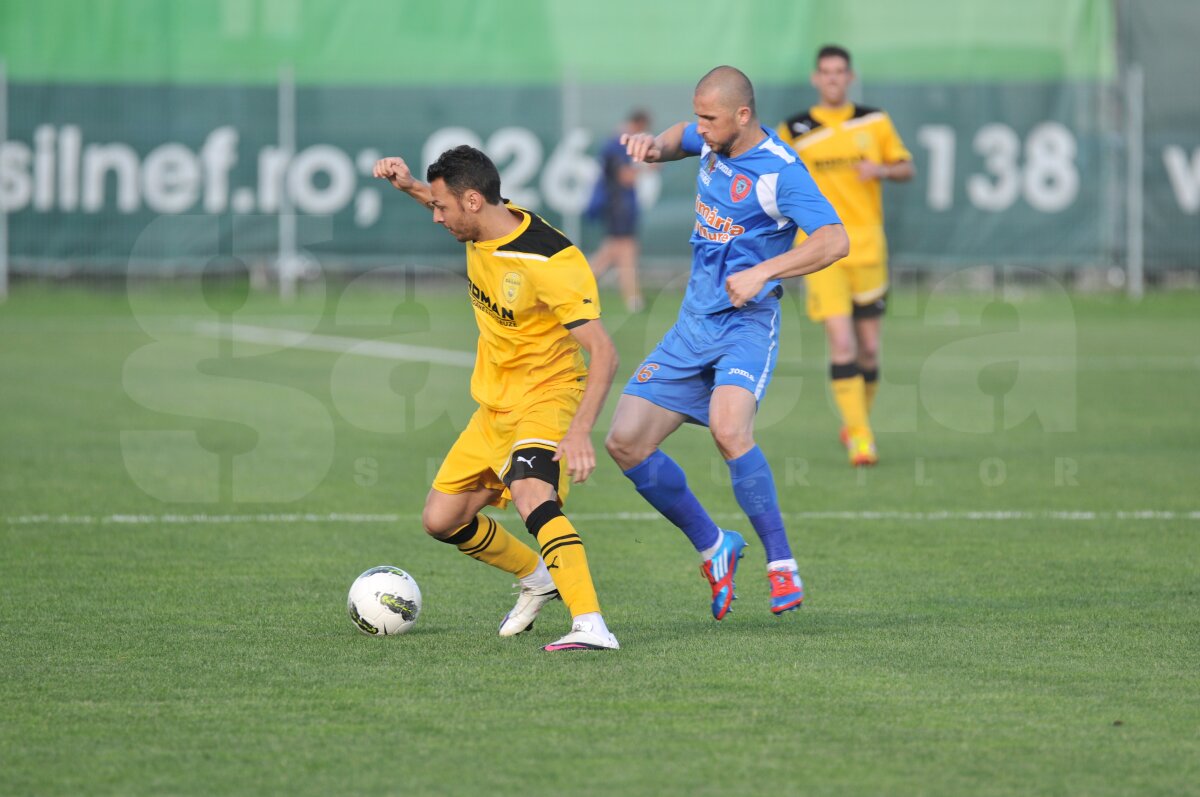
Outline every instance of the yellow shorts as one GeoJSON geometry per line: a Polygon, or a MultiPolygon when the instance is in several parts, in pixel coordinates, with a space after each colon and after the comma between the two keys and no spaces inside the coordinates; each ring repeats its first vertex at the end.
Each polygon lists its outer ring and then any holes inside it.
{"type": "Polygon", "coordinates": [[[459,494],[485,488],[499,491],[491,505],[503,508],[512,500],[508,485],[514,478],[537,477],[556,485],[560,504],[566,501],[570,479],[565,461],[551,462],[558,443],[566,433],[577,411],[582,395],[582,390],[566,389],[540,395],[528,404],[506,412],[497,412],[480,406],[448,453],[433,482],[433,489],[446,494],[459,494]]]}
{"type": "Polygon", "coordinates": [[[805,277],[808,315],[812,321],[819,323],[830,317],[842,316],[873,317],[882,314],[888,289],[887,266],[882,264],[848,266],[836,263],[820,271],[805,277]]]}

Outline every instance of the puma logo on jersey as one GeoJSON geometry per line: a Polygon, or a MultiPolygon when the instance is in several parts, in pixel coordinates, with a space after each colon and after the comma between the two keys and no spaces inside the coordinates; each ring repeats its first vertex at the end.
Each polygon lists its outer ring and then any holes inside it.
{"type": "Polygon", "coordinates": [[[518,455],[515,457],[517,461],[524,464],[528,467],[532,469],[534,467],[533,460],[536,459],[536,455],[531,456],[530,458],[526,459],[518,455]]]}

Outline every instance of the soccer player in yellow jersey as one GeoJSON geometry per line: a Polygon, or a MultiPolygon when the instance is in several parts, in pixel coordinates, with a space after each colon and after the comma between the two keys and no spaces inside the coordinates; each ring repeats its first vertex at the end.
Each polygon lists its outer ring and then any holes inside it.
{"type": "Polygon", "coordinates": [[[601,613],[580,535],[561,510],[571,479],[581,483],[592,473],[596,461],[590,433],[610,387],[617,364],[616,351],[599,318],[600,309],[595,279],[581,251],[540,217],[501,199],[499,171],[483,152],[462,145],[443,153],[427,170],[427,183],[415,179],[403,158],[391,157],[378,161],[373,172],[433,211],[433,219],[466,245],[468,287],[479,334],[471,391],[479,406],[435,477],[421,516],[427,533],[476,559],[515,575],[522,585],[517,603],[500,624],[500,636],[512,636],[530,629],[544,604],[561,596],[572,616],[572,630],[545,650],[619,649],[601,613]],[[480,510],[489,505],[504,507],[511,500],[540,547],[540,555],[480,510]]]}
{"type": "MultiPolygon", "coordinates": [[[[822,194],[829,200],[842,220],[851,244],[849,255],[825,270],[806,276],[808,314],[814,322],[823,323],[827,336],[833,393],[843,420],[841,440],[847,446],[852,466],[876,465],[878,458],[874,437],[869,422],[869,411],[878,387],[881,319],[885,311],[888,287],[886,242],[884,236],[881,180],[908,181],[914,176],[913,160],[884,111],[847,102],[847,91],[854,78],[849,51],[830,44],[819,51],[811,81],[819,93],[820,103],[780,124],[777,131],[805,163],[822,194]]],[[[797,243],[807,237],[800,230],[797,243]]]]}

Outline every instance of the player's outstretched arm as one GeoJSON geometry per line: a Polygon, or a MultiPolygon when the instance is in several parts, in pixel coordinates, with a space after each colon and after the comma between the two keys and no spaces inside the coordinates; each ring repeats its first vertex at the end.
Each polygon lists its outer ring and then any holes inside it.
{"type": "Polygon", "coordinates": [[[432,195],[427,184],[416,179],[405,161],[401,157],[393,156],[378,160],[373,170],[374,177],[388,180],[394,187],[406,193],[425,207],[432,201],[432,195]]]}
{"type": "Polygon", "coordinates": [[[693,154],[682,150],[682,137],[687,124],[680,122],[656,136],[649,133],[623,134],[620,142],[625,145],[627,153],[634,162],[654,163],[678,160],[693,154]]]}
{"type": "Polygon", "coordinates": [[[577,411],[567,432],[559,443],[554,460],[566,459],[569,472],[574,482],[584,482],[596,467],[596,457],[590,435],[612,384],[618,363],[616,348],[600,320],[596,319],[571,328],[570,332],[588,354],[589,370],[587,382],[577,411]]]}
{"type": "Polygon", "coordinates": [[[905,182],[911,180],[915,174],[915,168],[911,160],[902,160],[886,163],[877,163],[867,160],[863,160],[858,163],[857,168],[860,179],[864,181],[875,180],[887,180],[897,182],[905,182]]]}
{"type": "Polygon", "coordinates": [[[725,287],[733,306],[740,307],[755,297],[767,282],[774,279],[807,275],[821,270],[847,255],[849,251],[849,239],[842,224],[828,224],[814,230],[801,244],[781,255],[769,259],[755,266],[736,273],[727,278],[725,287]]]}

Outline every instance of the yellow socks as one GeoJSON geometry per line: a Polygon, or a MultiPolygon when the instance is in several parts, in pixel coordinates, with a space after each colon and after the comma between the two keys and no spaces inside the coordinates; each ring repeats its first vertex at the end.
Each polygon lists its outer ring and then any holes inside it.
{"type": "Polygon", "coordinates": [[[574,527],[562,512],[556,501],[550,500],[535,508],[525,520],[526,526],[539,542],[541,557],[550,573],[558,590],[572,617],[600,611],[598,600],[590,573],[583,543],[574,527]]]}
{"type": "Polygon", "coordinates": [[[848,364],[831,364],[830,368],[831,384],[834,396],[845,426],[851,438],[871,435],[868,417],[868,405],[864,379],[856,362],[848,364]]]}
{"type": "Polygon", "coordinates": [[[536,570],[539,562],[538,555],[528,546],[512,535],[496,521],[488,516],[477,515],[471,522],[443,541],[454,545],[466,555],[521,578],[528,576],[536,570]]]}
{"type": "Polygon", "coordinates": [[[544,561],[558,591],[573,617],[600,610],[582,541],[572,524],[563,514],[556,501],[547,501],[532,511],[526,521],[526,526],[539,542],[541,556],[512,535],[491,517],[479,515],[444,541],[471,557],[524,579],[536,571],[540,561],[544,561]]]}

